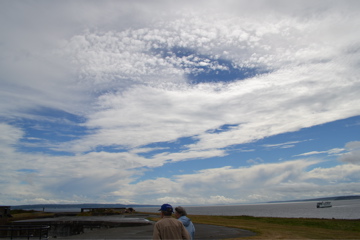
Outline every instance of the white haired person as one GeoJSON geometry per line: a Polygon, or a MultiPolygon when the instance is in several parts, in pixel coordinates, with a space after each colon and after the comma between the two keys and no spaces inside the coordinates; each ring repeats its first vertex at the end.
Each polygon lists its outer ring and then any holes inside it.
{"type": "Polygon", "coordinates": [[[154,226],[153,237],[154,240],[163,239],[183,239],[190,240],[190,236],[188,232],[185,228],[183,224],[174,218],[171,217],[173,212],[173,209],[171,205],[167,204],[163,204],[159,210],[160,212],[161,210],[161,219],[157,222],[156,222],[154,226]]]}
{"type": "Polygon", "coordinates": [[[175,208],[175,216],[184,226],[190,235],[191,239],[192,240],[194,239],[195,232],[195,228],[191,220],[187,217],[187,213],[185,209],[183,207],[179,206],[175,208]]]}

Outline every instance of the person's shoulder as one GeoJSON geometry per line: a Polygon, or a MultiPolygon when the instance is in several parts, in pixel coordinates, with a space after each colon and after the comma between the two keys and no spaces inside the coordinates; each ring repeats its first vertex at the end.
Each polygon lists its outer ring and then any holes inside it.
{"type": "Polygon", "coordinates": [[[178,219],[172,218],[171,222],[172,221],[174,223],[178,225],[183,225],[182,221],[181,221],[178,219]]]}
{"type": "Polygon", "coordinates": [[[162,218],[155,223],[170,221],[169,220],[171,221],[172,218],[170,217],[164,217],[162,218]]]}
{"type": "Polygon", "coordinates": [[[162,218],[156,222],[155,221],[155,225],[159,224],[165,219],[163,218],[162,218]]]}

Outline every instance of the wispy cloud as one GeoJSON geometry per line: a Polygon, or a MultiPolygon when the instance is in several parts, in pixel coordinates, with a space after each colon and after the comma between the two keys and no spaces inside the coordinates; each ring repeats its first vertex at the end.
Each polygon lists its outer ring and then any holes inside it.
{"type": "Polygon", "coordinates": [[[335,149],[331,149],[326,151],[313,151],[309,152],[296,155],[293,157],[303,156],[307,156],[320,154],[335,155],[341,155],[345,150],[346,149],[336,148],[335,149]]]}
{"type": "Polygon", "coordinates": [[[306,140],[302,141],[292,141],[283,143],[273,144],[268,144],[262,145],[263,147],[268,148],[289,148],[293,147],[297,144],[305,141],[309,141],[310,140],[306,140]]]}

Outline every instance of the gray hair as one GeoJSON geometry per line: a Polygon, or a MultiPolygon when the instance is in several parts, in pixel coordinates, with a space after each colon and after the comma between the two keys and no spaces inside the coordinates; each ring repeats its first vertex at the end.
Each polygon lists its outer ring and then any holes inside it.
{"type": "Polygon", "coordinates": [[[186,216],[187,214],[186,210],[183,208],[183,207],[179,206],[175,208],[175,211],[181,215],[182,216],[186,216]]]}

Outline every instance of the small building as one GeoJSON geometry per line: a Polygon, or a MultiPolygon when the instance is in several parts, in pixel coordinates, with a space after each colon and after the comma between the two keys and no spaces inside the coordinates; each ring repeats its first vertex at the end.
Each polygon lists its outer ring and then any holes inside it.
{"type": "Polygon", "coordinates": [[[125,213],[134,213],[135,212],[135,208],[134,210],[131,206],[129,209],[128,207],[125,211],[125,213]]]}
{"type": "Polygon", "coordinates": [[[83,213],[84,212],[101,213],[108,214],[115,213],[122,214],[120,213],[125,213],[126,209],[127,208],[81,208],[81,212],[83,213]]]}
{"type": "Polygon", "coordinates": [[[9,206],[0,206],[0,219],[2,218],[6,218],[11,217],[10,210],[11,207],[9,206]]]}

